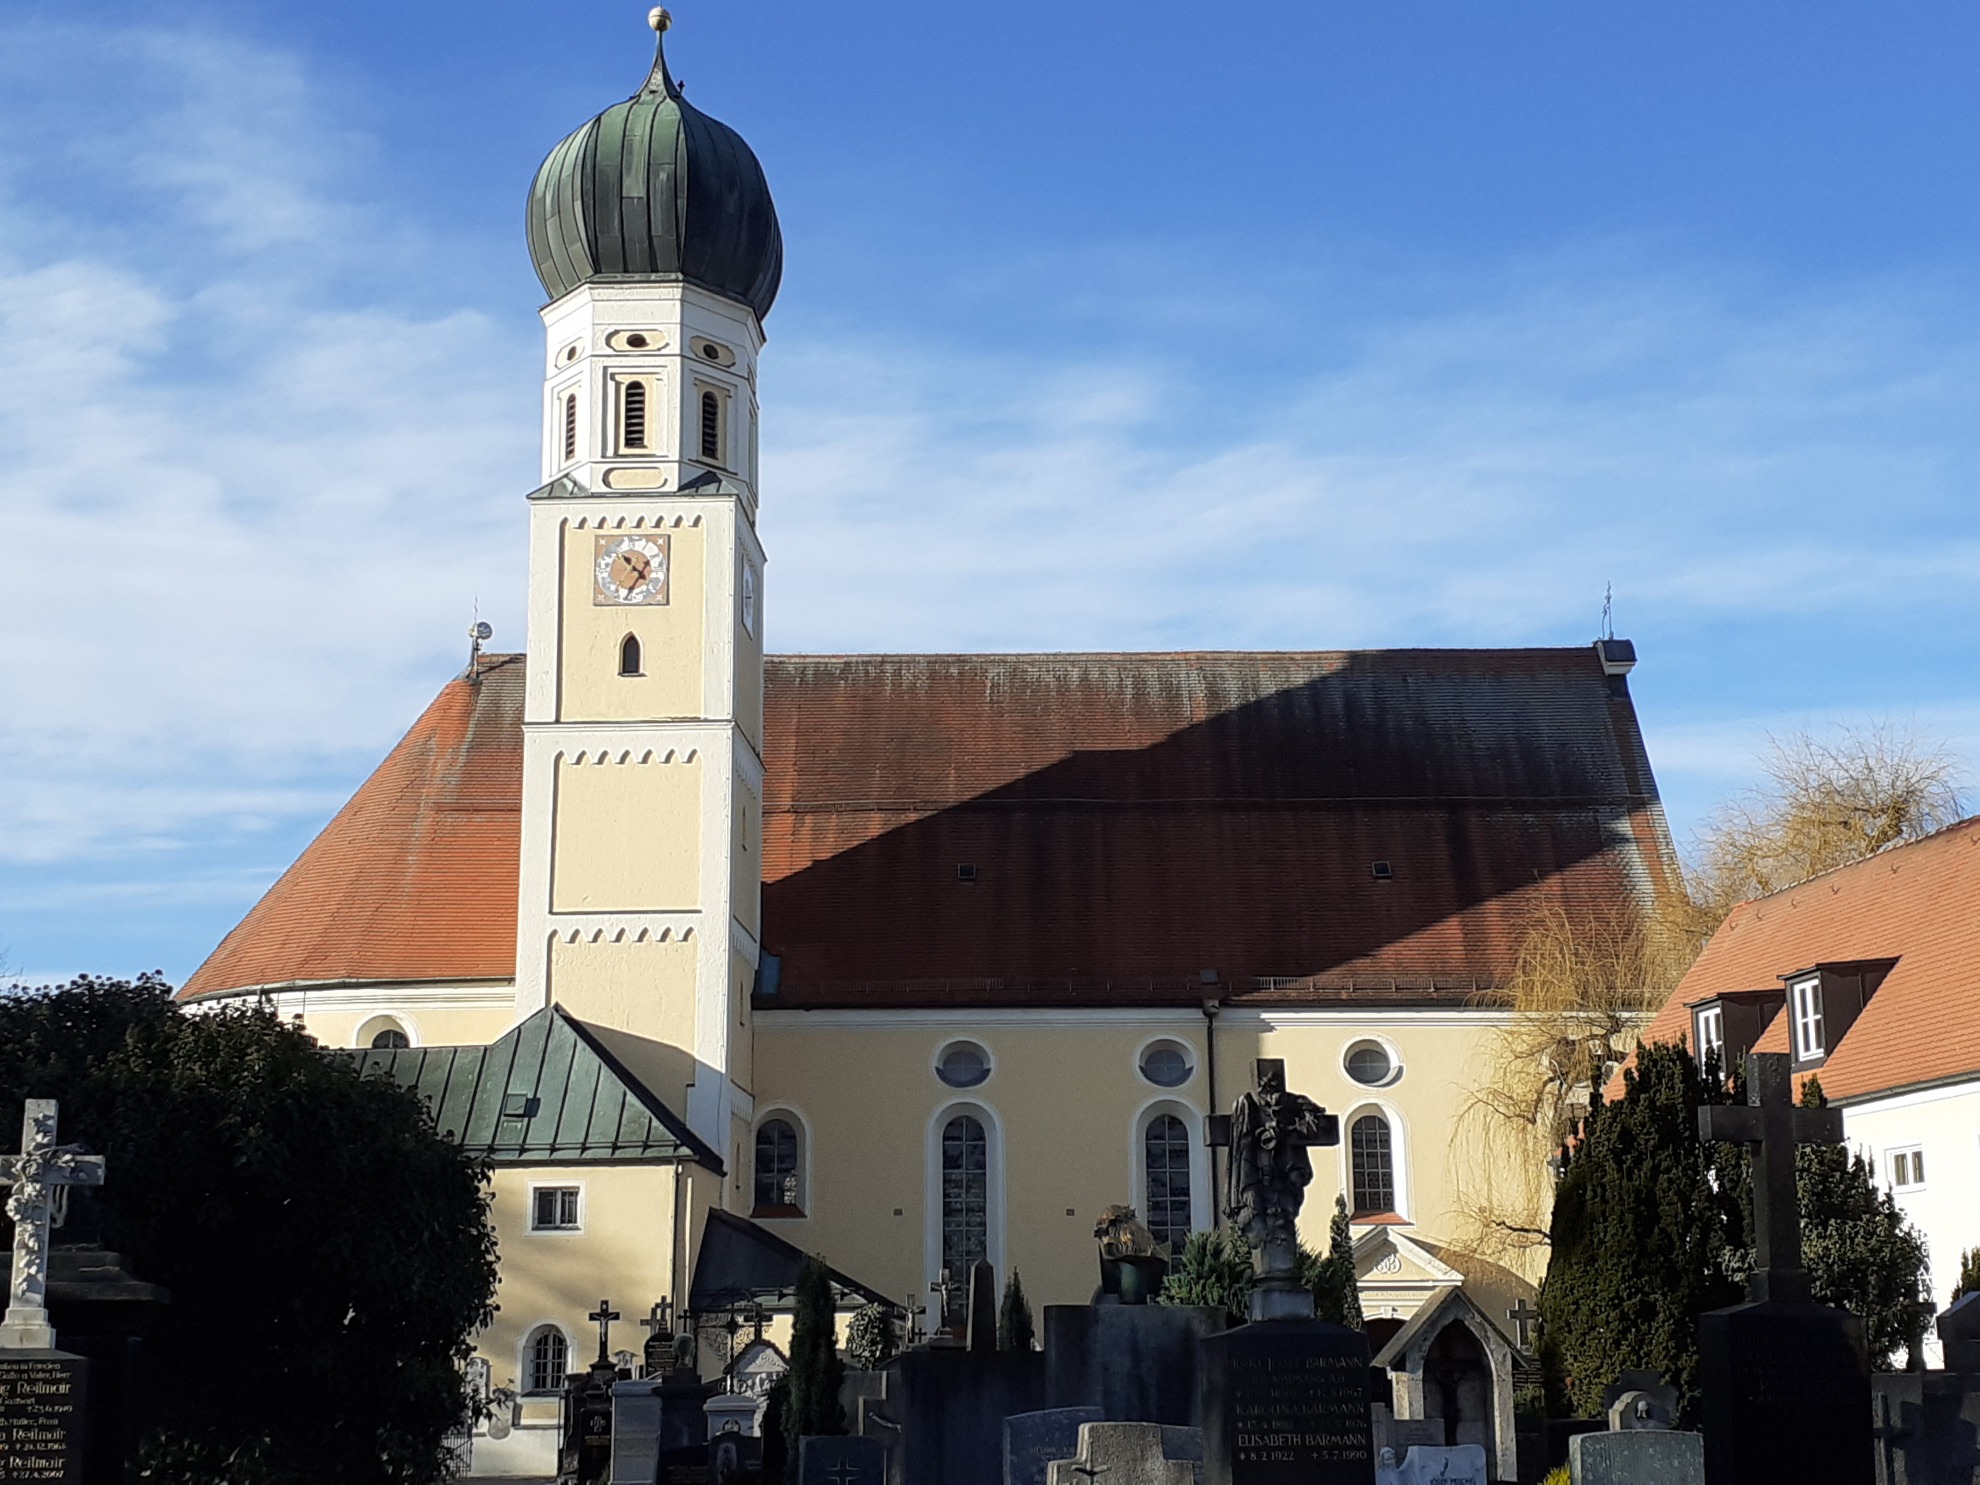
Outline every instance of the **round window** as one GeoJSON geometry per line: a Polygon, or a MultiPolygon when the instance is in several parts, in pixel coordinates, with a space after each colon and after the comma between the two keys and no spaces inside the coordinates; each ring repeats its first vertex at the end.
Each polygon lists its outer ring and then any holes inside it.
{"type": "Polygon", "coordinates": [[[1353,1080],[1366,1086],[1376,1086],[1389,1082],[1396,1070],[1394,1061],[1385,1047],[1375,1041],[1358,1042],[1350,1048],[1345,1059],[1346,1070],[1353,1080]]]}
{"type": "Polygon", "coordinates": [[[990,1064],[988,1055],[983,1048],[972,1043],[958,1042],[944,1049],[937,1060],[937,1073],[942,1081],[952,1087],[974,1087],[984,1082],[990,1075],[990,1064]]]}
{"type": "Polygon", "coordinates": [[[1194,1073],[1193,1063],[1186,1050],[1178,1044],[1169,1042],[1156,1042],[1143,1051],[1140,1063],[1140,1072],[1147,1081],[1161,1087],[1174,1088],[1186,1083],[1194,1073]]]}
{"type": "Polygon", "coordinates": [[[625,336],[625,343],[628,348],[635,349],[645,349],[649,343],[648,338],[642,334],[634,333],[625,336]]]}

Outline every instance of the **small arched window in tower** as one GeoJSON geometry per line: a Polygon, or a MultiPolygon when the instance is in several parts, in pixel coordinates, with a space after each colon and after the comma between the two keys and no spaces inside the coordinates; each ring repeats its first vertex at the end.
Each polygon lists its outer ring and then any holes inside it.
{"type": "Polygon", "coordinates": [[[526,1352],[526,1391],[533,1394],[560,1393],[564,1390],[568,1368],[568,1345],[562,1333],[553,1326],[542,1326],[529,1340],[526,1352]]]}
{"type": "Polygon", "coordinates": [[[1144,1175],[1147,1225],[1157,1242],[1169,1245],[1173,1253],[1179,1254],[1191,1227],[1190,1137],[1182,1120],[1170,1114],[1161,1114],[1150,1120],[1144,1134],[1144,1175]]]}
{"type": "Polygon", "coordinates": [[[640,641],[636,636],[629,633],[622,640],[619,650],[619,674],[623,677],[636,677],[642,674],[641,664],[642,658],[640,641]]]}
{"type": "Polygon", "coordinates": [[[774,1117],[762,1123],[756,1134],[754,1200],[755,1214],[778,1216],[801,1215],[802,1197],[798,1133],[793,1123],[786,1118],[774,1117]]]}
{"type": "Polygon", "coordinates": [[[722,460],[721,419],[721,401],[719,395],[712,391],[703,391],[700,401],[700,453],[703,460],[719,464],[722,460]]]}
{"type": "Polygon", "coordinates": [[[574,392],[566,395],[563,404],[563,457],[566,462],[575,460],[577,452],[577,397],[574,392]]]}
{"type": "Polygon", "coordinates": [[[629,452],[646,450],[648,446],[647,433],[647,387],[643,381],[631,380],[622,385],[622,435],[624,448],[629,452]]]}
{"type": "Polygon", "coordinates": [[[389,1027],[376,1031],[370,1041],[370,1049],[385,1050],[407,1049],[411,1045],[409,1036],[404,1030],[397,1027],[389,1027]]]}
{"type": "Polygon", "coordinates": [[[1392,1133],[1387,1119],[1379,1113],[1368,1113],[1356,1119],[1351,1128],[1352,1205],[1357,1217],[1392,1213],[1395,1209],[1395,1193],[1392,1133]]]}

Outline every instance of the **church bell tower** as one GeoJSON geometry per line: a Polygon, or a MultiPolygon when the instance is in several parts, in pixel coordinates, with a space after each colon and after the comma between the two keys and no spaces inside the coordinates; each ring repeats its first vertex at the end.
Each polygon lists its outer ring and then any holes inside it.
{"type": "Polygon", "coordinates": [[[763,552],[757,537],[757,360],[783,265],[779,224],[761,167],[741,136],[687,104],[664,58],[665,10],[651,16],[661,43],[644,86],[560,142],[537,172],[528,203],[529,252],[547,292],[542,484],[530,497],[529,615],[516,992],[519,1018],[554,1002],[586,1024],[727,1159],[739,1155],[751,1112],[750,994],[759,952],[763,552]]]}

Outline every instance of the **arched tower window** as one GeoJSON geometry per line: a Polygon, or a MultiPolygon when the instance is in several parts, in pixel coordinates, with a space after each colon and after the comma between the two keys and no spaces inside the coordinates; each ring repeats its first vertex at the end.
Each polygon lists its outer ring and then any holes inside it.
{"type": "Polygon", "coordinates": [[[625,448],[630,451],[647,449],[647,387],[643,381],[634,380],[624,383],[622,393],[622,437],[625,448]]]}
{"type": "Polygon", "coordinates": [[[1145,1221],[1155,1239],[1178,1253],[1190,1231],[1192,1206],[1189,1135],[1183,1121],[1172,1114],[1161,1114],[1149,1121],[1144,1132],[1143,1153],[1146,1200],[1145,1221]]]}
{"type": "Polygon", "coordinates": [[[799,1133],[793,1121],[782,1117],[772,1117],[756,1130],[754,1204],[757,1215],[780,1215],[801,1214],[803,1206],[799,1133]]]}
{"type": "Polygon", "coordinates": [[[642,653],[639,639],[634,635],[629,633],[623,638],[619,651],[619,674],[624,677],[641,676],[642,653]]]}
{"type": "Polygon", "coordinates": [[[563,1334],[555,1326],[543,1326],[533,1333],[525,1346],[526,1391],[537,1394],[562,1392],[568,1371],[568,1344],[563,1334]]]}
{"type": "Polygon", "coordinates": [[[973,1264],[988,1257],[988,1139],[981,1120],[966,1113],[953,1116],[944,1126],[941,1143],[942,1182],[941,1191],[941,1261],[952,1282],[945,1319],[951,1326],[966,1316],[968,1274],[973,1264]]]}
{"type": "Polygon", "coordinates": [[[577,453],[577,397],[574,391],[566,395],[563,404],[563,457],[566,462],[575,460],[577,453]]]}
{"type": "Polygon", "coordinates": [[[1392,1133],[1387,1119],[1382,1114],[1370,1112],[1356,1119],[1352,1124],[1350,1137],[1352,1204],[1355,1216],[1369,1216],[1393,1212],[1396,1200],[1392,1133]]]}
{"type": "Polygon", "coordinates": [[[402,1029],[395,1027],[387,1027],[377,1031],[370,1040],[370,1048],[383,1050],[408,1048],[411,1044],[408,1034],[402,1029]]]}
{"type": "Polygon", "coordinates": [[[703,391],[700,400],[700,457],[709,462],[720,463],[722,458],[721,421],[721,407],[719,395],[712,391],[703,391]]]}

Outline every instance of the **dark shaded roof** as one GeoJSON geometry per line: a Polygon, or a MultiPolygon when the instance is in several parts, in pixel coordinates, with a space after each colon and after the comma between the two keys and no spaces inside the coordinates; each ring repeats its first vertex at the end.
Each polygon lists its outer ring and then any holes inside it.
{"type": "Polygon", "coordinates": [[[528,246],[538,276],[553,300],[590,279],[627,277],[683,280],[747,304],[761,320],[774,302],[782,273],[782,241],[775,209],[761,165],[739,134],[688,104],[669,72],[662,45],[645,84],[631,100],[614,105],[559,143],[539,168],[528,197],[528,246]]]}
{"type": "Polygon", "coordinates": [[[514,975],[524,669],[520,655],[483,656],[477,678],[451,681],[347,804],[188,980],[182,996],[295,983],[507,979],[514,975]]]}
{"type": "Polygon", "coordinates": [[[531,1015],[490,1045],[361,1050],[350,1053],[364,1072],[390,1076],[423,1096],[442,1135],[499,1166],[658,1163],[689,1159],[722,1174],[722,1160],[678,1116],[624,1067],[584,1025],[555,1005],[531,1015]]]}
{"type": "Polygon", "coordinates": [[[1669,837],[1627,689],[1590,648],[1277,653],[822,656],[771,659],[766,676],[763,942],[782,962],[776,1004],[805,1007],[945,1003],[1141,1003],[1202,998],[1199,970],[1218,971],[1224,996],[1308,997],[1370,990],[1432,1000],[1502,983],[1540,907],[1609,914],[1619,900],[1646,901],[1670,881],[1669,837]]]}
{"type": "Polygon", "coordinates": [[[1390,1339],[1371,1360],[1372,1366],[1388,1369],[1403,1369],[1407,1364],[1407,1354],[1422,1337],[1432,1337],[1453,1322],[1462,1323],[1488,1345],[1500,1346],[1518,1358],[1524,1355],[1461,1287],[1448,1287],[1420,1308],[1390,1339]]]}
{"type": "MultiPolygon", "coordinates": [[[[1821,1087],[1833,1101],[1980,1075],[1980,817],[1733,908],[1652,1023],[1644,1041],[1674,1042],[1692,1036],[1690,1005],[1725,994],[1770,987],[1784,994],[1782,978],[1817,965],[1882,960],[1897,961],[1819,1068],[1821,1087]]],[[[1788,1052],[1789,1016],[1777,1016],[1753,1050],[1788,1052]]],[[[1620,1071],[1609,1091],[1619,1097],[1622,1087],[1620,1071]]]]}
{"type": "MultiPolygon", "coordinates": [[[[716,1208],[709,1210],[694,1269],[689,1305],[692,1314],[703,1315],[728,1309],[752,1300],[772,1303],[793,1298],[808,1256],[801,1250],[752,1221],[716,1208]]],[[[827,1266],[830,1279],[839,1290],[898,1310],[899,1306],[883,1294],[827,1266]]]]}

